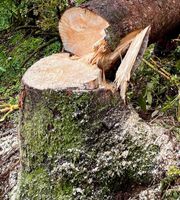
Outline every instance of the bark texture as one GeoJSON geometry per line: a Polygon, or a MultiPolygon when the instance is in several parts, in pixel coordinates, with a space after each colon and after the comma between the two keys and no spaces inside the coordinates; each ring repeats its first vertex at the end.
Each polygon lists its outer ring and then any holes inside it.
{"type": "Polygon", "coordinates": [[[107,40],[111,46],[111,47],[115,48],[119,41],[119,39],[123,37],[129,33],[135,30],[144,28],[147,26],[151,25],[150,42],[154,42],[158,40],[162,37],[166,36],[171,33],[180,28],[180,0],[128,0],[130,1],[124,0],[107,0],[99,1],[95,0],[91,0],[81,6],[83,8],[85,8],[99,15],[109,22],[110,26],[107,30],[107,40]]]}
{"type": "Polygon", "coordinates": [[[74,159],[74,164],[81,161],[79,149],[85,148],[93,134],[102,128],[101,120],[105,113],[113,107],[114,107],[117,101],[117,96],[113,97],[111,91],[100,90],[88,92],[89,91],[73,91],[69,90],[65,91],[53,90],[42,91],[29,87],[24,83],[24,88],[23,93],[25,93],[23,107],[21,111],[20,139],[21,141],[21,162],[22,168],[20,184],[20,194],[19,199],[64,199],[62,200],[69,199],[73,196],[73,183],[71,183],[71,179],[63,175],[64,174],[63,169],[68,172],[68,168],[73,167],[73,163],[69,163],[68,160],[74,159]],[[77,155],[74,154],[77,149],[77,155]]]}

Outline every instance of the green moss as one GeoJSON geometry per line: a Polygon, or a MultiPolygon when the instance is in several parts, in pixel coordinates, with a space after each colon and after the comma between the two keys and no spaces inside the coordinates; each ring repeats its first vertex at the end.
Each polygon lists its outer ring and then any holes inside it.
{"type": "Polygon", "coordinates": [[[49,45],[43,52],[44,56],[48,56],[53,54],[56,53],[60,52],[61,46],[61,42],[60,44],[58,40],[57,42],[55,42],[49,45]]]}
{"type": "Polygon", "coordinates": [[[5,41],[1,43],[0,48],[0,96],[1,96],[6,99],[10,97],[9,103],[11,103],[11,101],[12,97],[17,104],[16,98],[17,99],[16,97],[20,89],[20,84],[22,76],[27,69],[29,67],[34,63],[40,58],[47,55],[51,55],[52,54],[60,51],[60,46],[61,46],[59,42],[55,42],[45,48],[41,51],[39,51],[32,57],[29,56],[36,51],[41,45],[42,45],[46,43],[44,39],[39,37],[34,37],[30,35],[27,36],[25,32],[23,31],[16,31],[16,33],[9,34],[5,41]],[[24,63],[28,57],[30,58],[29,59],[24,65],[24,63]]]}
{"type": "MultiPolygon", "coordinates": [[[[0,54],[0,67],[5,70],[0,70],[0,95],[4,96],[6,98],[10,96],[12,96],[18,93],[20,87],[20,83],[22,75],[25,71],[26,70],[26,66],[21,67],[23,66],[22,65],[25,60],[43,41],[43,39],[30,37],[28,38],[24,38],[24,34],[20,33],[22,32],[18,32],[13,36],[9,37],[9,40],[7,41],[1,46],[2,50],[0,54]]],[[[37,58],[34,58],[28,62],[28,66],[32,64],[36,59],[37,58]]]]}
{"type": "Polygon", "coordinates": [[[8,28],[11,26],[13,16],[16,14],[17,9],[15,5],[14,1],[6,0],[1,0],[0,5],[0,31],[8,28]]]}
{"type": "Polygon", "coordinates": [[[171,166],[168,171],[167,174],[169,176],[180,176],[180,169],[175,166],[171,166]]]}
{"type": "Polygon", "coordinates": [[[67,183],[60,182],[58,183],[53,184],[56,186],[54,186],[52,194],[53,194],[53,198],[51,199],[57,200],[55,199],[62,200],[69,200],[71,198],[72,192],[72,187],[71,185],[67,183]]]}
{"type": "Polygon", "coordinates": [[[17,32],[9,37],[9,41],[8,41],[11,46],[14,46],[19,44],[20,45],[23,39],[23,42],[25,40],[24,35],[22,32],[18,31],[17,32]]]}
{"type": "Polygon", "coordinates": [[[46,169],[42,168],[38,168],[28,173],[22,173],[21,176],[20,184],[20,188],[19,188],[21,192],[20,193],[19,199],[27,199],[31,200],[31,199],[35,200],[44,199],[50,200],[48,199],[55,200],[69,200],[72,193],[72,187],[66,183],[62,183],[60,182],[58,183],[53,181],[50,176],[48,171],[46,169]],[[24,193],[22,192],[25,191],[24,193]]]}
{"type": "Polygon", "coordinates": [[[82,139],[83,131],[80,126],[78,121],[75,117],[75,113],[79,111],[81,105],[84,108],[83,102],[86,98],[86,104],[88,101],[87,96],[72,96],[70,100],[67,96],[62,94],[57,98],[53,96],[49,97],[49,95],[43,94],[44,98],[37,102],[35,106],[34,105],[35,110],[31,111],[31,115],[28,111],[24,117],[25,121],[22,131],[25,134],[26,140],[28,143],[27,145],[29,150],[28,155],[28,161],[31,167],[34,166],[34,169],[39,163],[43,163],[45,157],[47,157],[50,163],[53,163],[53,159],[52,161],[51,158],[55,159],[57,153],[61,153],[70,148],[77,148],[81,145],[82,139]],[[33,139],[36,138],[36,140],[33,139]]]}
{"type": "Polygon", "coordinates": [[[21,178],[20,191],[21,191],[19,199],[32,199],[36,200],[43,199],[52,199],[51,193],[48,192],[51,190],[51,185],[50,178],[46,169],[42,168],[38,168],[29,173],[24,172],[21,174],[21,178]],[[22,191],[26,191],[25,193],[22,191]]]}
{"type": "MultiPolygon", "coordinates": [[[[101,95],[101,91],[85,92],[79,92],[66,91],[62,92],[46,91],[42,92],[28,89],[27,95],[25,99],[25,103],[24,114],[21,129],[20,127],[22,145],[21,150],[23,171],[27,174],[31,174],[38,168],[42,168],[46,170],[51,181],[52,188],[48,189],[52,196],[52,199],[95,199],[99,200],[109,198],[119,190],[124,187],[124,184],[130,185],[135,183],[142,184],[149,184],[152,180],[152,171],[154,164],[152,161],[159,151],[159,147],[146,140],[147,133],[144,131],[144,127],[138,126],[137,134],[128,132],[122,137],[120,133],[116,133],[115,125],[108,127],[112,120],[111,114],[107,114],[108,111],[118,104],[118,98],[113,98],[110,93],[101,95]]],[[[22,192],[24,193],[28,192],[28,188],[22,192]]],[[[21,184],[24,184],[22,180],[21,184]]]]}
{"type": "MultiPolygon", "coordinates": [[[[88,130],[90,132],[89,115],[93,115],[98,108],[99,112],[99,116],[94,116],[95,123],[98,124],[98,121],[101,120],[101,114],[107,110],[108,106],[107,102],[101,102],[100,106],[92,108],[92,105],[95,98],[96,98],[85,92],[82,94],[76,94],[78,93],[71,94],[71,98],[69,98],[68,94],[64,93],[58,95],[48,91],[41,95],[44,97],[40,99],[34,105],[30,105],[27,100],[25,105],[29,104],[29,108],[27,108],[30,112],[25,112],[24,119],[24,124],[22,128],[22,136],[26,138],[26,142],[28,142],[26,148],[28,147],[29,151],[27,155],[32,156],[27,160],[30,162],[30,166],[36,165],[34,162],[37,154],[37,163],[42,163],[45,155],[49,158],[53,157],[57,152],[64,153],[67,149],[74,148],[79,148],[82,144],[83,138],[88,130]],[[32,152],[32,155],[29,153],[32,152]]],[[[92,128],[93,130],[95,125],[94,124],[92,128]]]]}
{"type": "MultiPolygon", "coordinates": [[[[30,91],[25,100],[25,108],[22,125],[20,129],[22,141],[21,150],[23,171],[27,174],[32,174],[38,168],[42,168],[46,170],[52,182],[53,190],[49,189],[49,185],[47,188],[53,197],[52,199],[67,199],[75,192],[76,196],[84,182],[82,191],[86,193],[90,193],[92,189],[86,189],[88,186],[87,180],[84,180],[84,176],[89,176],[85,167],[86,164],[91,165],[93,158],[87,158],[89,163],[85,162],[82,166],[77,166],[81,159],[82,154],[88,145],[87,141],[87,137],[91,137],[92,133],[97,132],[101,126],[100,120],[102,119],[103,115],[109,107],[116,103],[112,97],[112,104],[111,102],[111,98],[108,99],[108,95],[104,98],[99,98],[99,94],[95,92],[91,93],[87,92],[80,93],[76,92],[58,92],[60,93],[49,91],[42,92],[30,91]],[[33,102],[32,104],[31,98],[33,98],[33,102]],[[101,104],[97,103],[99,100],[101,104]]],[[[28,188],[22,188],[23,193],[29,192],[28,188]]],[[[22,178],[21,185],[23,185],[27,181],[22,178]]],[[[93,151],[92,155],[96,156],[93,151]]],[[[27,175],[25,179],[29,179],[27,175]]],[[[36,189],[34,195],[36,195],[36,189]]]]}

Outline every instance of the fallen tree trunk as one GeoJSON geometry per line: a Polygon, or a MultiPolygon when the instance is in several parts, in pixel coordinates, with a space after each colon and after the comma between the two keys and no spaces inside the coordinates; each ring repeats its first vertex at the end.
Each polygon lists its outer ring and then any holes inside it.
{"type": "Polygon", "coordinates": [[[151,26],[150,43],[157,41],[168,34],[173,32],[176,29],[180,27],[180,4],[179,0],[142,0],[144,1],[134,0],[129,1],[123,0],[105,0],[103,1],[91,0],[77,8],[71,8],[66,11],[63,15],[61,19],[59,29],[60,33],[65,49],[77,55],[83,55],[88,53],[92,51],[94,45],[97,41],[101,39],[105,39],[113,51],[116,48],[122,38],[133,31],[143,29],[148,26],[151,26]]]}
{"type": "MultiPolygon", "coordinates": [[[[101,70],[96,66],[92,66],[73,59],[67,54],[57,54],[42,59],[29,68],[23,77],[22,82],[23,89],[20,98],[21,113],[19,133],[21,146],[21,172],[18,186],[16,199],[20,200],[29,199],[67,200],[72,199],[76,200],[83,199],[91,200],[114,199],[118,198],[118,192],[121,191],[125,193],[137,184],[141,184],[145,186],[149,184],[156,183],[161,179],[164,170],[167,170],[169,166],[176,163],[174,156],[173,145],[169,142],[169,138],[165,135],[165,130],[157,126],[150,126],[141,120],[131,107],[124,107],[119,97],[119,93],[113,93],[101,84],[101,70]]],[[[160,199],[160,191],[159,191],[155,199],[160,199]]]]}
{"type": "Polygon", "coordinates": [[[97,65],[103,72],[107,72],[113,67],[115,62],[121,59],[122,63],[117,71],[114,83],[116,88],[121,90],[121,97],[125,102],[125,94],[132,70],[136,69],[142,58],[148,44],[159,40],[171,33],[177,31],[180,26],[180,5],[179,0],[146,0],[142,1],[132,0],[133,1],[116,0],[112,1],[108,0],[102,1],[91,0],[78,7],[70,8],[63,14],[59,24],[59,30],[65,50],[66,50],[80,57],[87,57],[86,62],[97,65]],[[122,61],[122,58],[128,48],[128,53],[122,61]]]}

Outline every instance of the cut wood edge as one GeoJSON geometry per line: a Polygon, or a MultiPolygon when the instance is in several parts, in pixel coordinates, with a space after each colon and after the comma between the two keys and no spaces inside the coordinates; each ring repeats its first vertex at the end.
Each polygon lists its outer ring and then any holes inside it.
{"type": "Polygon", "coordinates": [[[57,54],[54,54],[50,56],[41,59],[30,67],[26,72],[22,79],[23,84],[35,89],[42,90],[48,90],[46,89],[55,90],[68,90],[66,89],[75,90],[93,90],[101,87],[102,79],[102,71],[95,65],[90,65],[81,61],[77,59],[73,59],[66,53],[61,53],[57,54]]]}
{"type": "Polygon", "coordinates": [[[93,52],[94,48],[98,41],[101,41],[106,36],[105,31],[105,30],[109,25],[109,23],[101,17],[85,8],[74,7],[65,11],[65,12],[62,16],[59,23],[59,31],[65,50],[74,54],[81,57],[90,53],[93,52]]]}
{"type": "Polygon", "coordinates": [[[138,65],[143,55],[148,43],[148,39],[150,31],[150,26],[148,26],[138,34],[137,35],[133,40],[128,50],[119,67],[116,73],[115,84],[116,82],[117,88],[120,88],[120,92],[121,98],[125,101],[127,87],[128,85],[128,81],[130,80],[131,72],[132,71],[134,66],[137,67],[137,63],[138,65]]]}
{"type": "Polygon", "coordinates": [[[126,36],[122,38],[118,45],[113,52],[109,46],[106,40],[106,30],[109,26],[108,22],[100,16],[93,12],[85,8],[77,8],[71,8],[66,11],[62,16],[59,25],[59,30],[60,34],[65,50],[70,52],[75,55],[74,60],[78,60],[91,65],[95,65],[102,69],[103,73],[111,69],[116,61],[122,59],[122,61],[120,67],[116,73],[116,77],[114,82],[117,87],[121,89],[121,96],[124,101],[127,88],[128,82],[130,78],[131,71],[138,66],[147,47],[150,30],[150,26],[149,26],[142,30],[141,29],[130,32],[126,36]],[[122,58],[125,53],[127,53],[123,59],[122,58]]]}
{"type": "Polygon", "coordinates": [[[134,31],[128,34],[124,37],[121,40],[119,44],[115,50],[110,55],[110,59],[113,64],[116,60],[117,61],[118,58],[122,57],[126,50],[127,50],[131,43],[137,35],[138,34],[143,30],[137,30],[135,31],[134,31]]]}
{"type": "Polygon", "coordinates": [[[140,33],[141,30],[137,30],[128,34],[123,38],[121,40],[119,44],[115,50],[113,52],[109,49],[108,48],[106,41],[103,39],[97,42],[94,47],[94,51],[88,54],[81,57],[75,55],[71,58],[74,59],[78,59],[86,63],[94,65],[95,64],[105,72],[109,70],[109,69],[113,67],[113,65],[117,60],[122,59],[122,58],[129,47],[131,43],[138,33],[140,33]]]}

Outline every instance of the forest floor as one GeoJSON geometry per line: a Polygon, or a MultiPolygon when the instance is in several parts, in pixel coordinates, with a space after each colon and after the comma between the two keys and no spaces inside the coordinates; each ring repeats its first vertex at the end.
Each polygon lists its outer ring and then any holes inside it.
{"type": "MultiPolygon", "coordinates": [[[[178,107],[179,105],[178,92],[180,69],[180,45],[178,44],[170,53],[163,57],[158,57],[153,55],[153,51],[154,45],[151,45],[148,49],[144,58],[150,62],[152,58],[160,66],[172,75],[171,81],[167,80],[155,71],[144,64],[142,64],[132,78],[129,89],[128,96],[128,102],[131,103],[138,112],[142,118],[150,123],[157,123],[169,130],[170,135],[176,136],[177,141],[180,141],[180,131],[178,119],[179,118],[178,107]]],[[[34,35],[33,31],[19,30],[20,31],[8,32],[1,32],[0,35],[0,105],[9,104],[14,105],[18,103],[18,94],[21,88],[21,78],[25,71],[36,61],[41,58],[61,51],[61,44],[58,38],[45,38],[38,36],[32,36],[34,35]]],[[[19,160],[20,156],[18,140],[18,127],[19,111],[17,110],[6,117],[0,124],[0,199],[9,199],[8,194],[13,189],[17,182],[18,173],[20,168],[19,160]]],[[[171,184],[178,184],[177,182],[168,184],[168,190],[171,186],[171,184]]],[[[0,113],[0,120],[4,115],[6,113],[0,113]]]]}
{"type": "Polygon", "coordinates": [[[9,120],[0,125],[0,167],[1,165],[0,172],[0,199],[9,199],[8,194],[9,196],[9,193],[12,189],[17,183],[18,174],[20,165],[19,160],[20,155],[19,152],[19,147],[17,129],[17,124],[13,121],[9,121],[9,120]]]}

